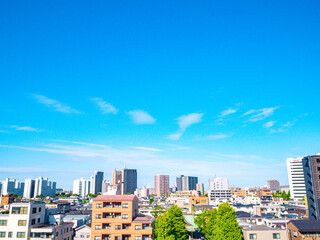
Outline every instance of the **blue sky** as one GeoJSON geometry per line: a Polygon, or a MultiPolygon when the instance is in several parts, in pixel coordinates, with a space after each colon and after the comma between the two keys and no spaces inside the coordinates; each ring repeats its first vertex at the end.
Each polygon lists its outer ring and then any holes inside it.
{"type": "Polygon", "coordinates": [[[319,98],[317,92],[319,88],[320,40],[319,1],[141,1],[128,1],[4,1],[0,3],[0,82],[0,179],[7,177],[23,180],[30,177],[45,176],[57,181],[59,187],[72,187],[72,180],[82,176],[88,178],[94,170],[103,170],[108,180],[114,168],[120,169],[124,166],[138,169],[138,186],[153,184],[155,174],[170,174],[172,183],[179,174],[199,176],[199,180],[207,185],[208,179],[217,176],[228,177],[231,185],[240,186],[253,186],[264,185],[268,179],[277,178],[283,185],[288,183],[285,162],[285,158],[313,154],[320,151],[319,98]]]}

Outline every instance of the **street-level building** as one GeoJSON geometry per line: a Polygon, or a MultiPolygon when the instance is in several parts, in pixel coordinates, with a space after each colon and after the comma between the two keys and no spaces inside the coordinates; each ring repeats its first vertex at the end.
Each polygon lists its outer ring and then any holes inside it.
{"type": "Polygon", "coordinates": [[[288,239],[293,240],[320,240],[320,220],[292,220],[287,224],[288,234],[288,239]]]}
{"type": "Polygon", "coordinates": [[[134,195],[101,195],[93,200],[92,210],[91,233],[91,240],[153,240],[153,224],[155,219],[152,216],[138,215],[138,198],[134,195]]]}
{"type": "Polygon", "coordinates": [[[287,240],[286,231],[285,229],[281,229],[266,227],[268,226],[258,225],[254,225],[247,227],[243,227],[242,229],[244,240],[257,239],[257,240],[262,239],[260,240],[274,239],[287,240]]]}

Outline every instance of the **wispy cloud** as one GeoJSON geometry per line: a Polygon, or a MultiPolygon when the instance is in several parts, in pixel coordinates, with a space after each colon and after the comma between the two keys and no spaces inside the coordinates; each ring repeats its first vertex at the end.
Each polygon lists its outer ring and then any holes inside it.
{"type": "Polygon", "coordinates": [[[33,96],[38,102],[43,104],[48,107],[56,111],[69,114],[74,113],[81,113],[77,110],[73,109],[70,107],[64,104],[57,100],[49,98],[45,96],[37,94],[34,94],[33,96]]]}
{"type": "Polygon", "coordinates": [[[132,110],[127,113],[130,117],[132,121],[136,124],[152,124],[156,122],[156,119],[151,116],[150,114],[143,110],[132,110]]]}
{"type": "Polygon", "coordinates": [[[191,113],[189,114],[180,116],[180,117],[176,119],[178,123],[179,129],[177,132],[169,135],[168,138],[172,140],[176,140],[180,139],[183,134],[187,128],[194,124],[198,123],[202,121],[203,113],[191,113]]]}
{"type": "Polygon", "coordinates": [[[42,130],[38,129],[28,126],[23,126],[11,125],[10,128],[12,128],[18,131],[22,131],[37,132],[42,130]]]}
{"type": "Polygon", "coordinates": [[[148,151],[157,152],[161,152],[164,150],[156,149],[157,148],[142,147],[136,146],[138,147],[133,146],[129,148],[139,150],[148,151]]]}
{"type": "Polygon", "coordinates": [[[267,128],[271,128],[273,126],[275,126],[273,125],[277,122],[275,121],[268,121],[270,122],[266,122],[264,125],[263,123],[263,127],[267,128]]]}
{"type": "Polygon", "coordinates": [[[228,108],[230,109],[227,109],[221,112],[222,113],[218,116],[220,117],[224,117],[231,114],[236,113],[238,109],[232,108],[228,108]]]}
{"type": "Polygon", "coordinates": [[[224,134],[220,133],[222,134],[210,135],[202,137],[198,135],[197,137],[196,135],[196,139],[199,140],[215,140],[222,139],[230,137],[229,135],[225,134],[224,134]]]}
{"type": "Polygon", "coordinates": [[[7,134],[11,132],[4,130],[2,130],[0,128],[0,133],[7,133],[7,134]]]}
{"type": "Polygon", "coordinates": [[[290,121],[287,122],[281,125],[280,126],[280,127],[273,129],[270,130],[270,133],[278,133],[283,132],[287,130],[293,126],[297,121],[297,118],[296,120],[290,121]]]}
{"type": "Polygon", "coordinates": [[[109,103],[108,103],[101,98],[91,98],[90,100],[94,102],[99,108],[102,113],[107,114],[111,113],[113,114],[117,114],[118,112],[118,111],[114,106],[109,103]]]}
{"type": "Polygon", "coordinates": [[[273,107],[269,108],[264,108],[255,110],[251,110],[243,114],[242,116],[249,116],[248,122],[255,122],[263,120],[272,115],[276,109],[279,109],[279,107],[273,107]]]}

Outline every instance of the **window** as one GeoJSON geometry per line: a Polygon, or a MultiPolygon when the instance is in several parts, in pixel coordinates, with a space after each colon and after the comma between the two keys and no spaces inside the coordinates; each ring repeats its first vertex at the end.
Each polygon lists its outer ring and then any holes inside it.
{"type": "Polygon", "coordinates": [[[6,226],[7,224],[7,220],[0,220],[0,226],[6,226]]]}
{"type": "Polygon", "coordinates": [[[101,219],[101,214],[97,214],[96,217],[96,219],[101,219]]]}
{"type": "Polygon", "coordinates": [[[96,204],[96,208],[102,208],[102,204],[96,204]]]}
{"type": "Polygon", "coordinates": [[[19,220],[18,222],[18,226],[26,226],[26,220],[19,220]]]}
{"type": "Polygon", "coordinates": [[[135,228],[135,230],[141,230],[141,225],[136,225],[135,228]]]}
{"type": "Polygon", "coordinates": [[[122,217],[124,219],[128,219],[128,214],[123,214],[122,217]]]}
{"type": "Polygon", "coordinates": [[[25,232],[17,232],[17,238],[25,238],[25,232]]]}
{"type": "Polygon", "coordinates": [[[39,209],[39,212],[41,212],[41,206],[39,209]]]}
{"type": "Polygon", "coordinates": [[[318,157],[317,162],[318,163],[320,163],[320,159],[318,157]]]}
{"type": "Polygon", "coordinates": [[[135,240],[141,240],[141,238],[142,237],[139,236],[135,237],[135,240]]]}
{"type": "Polygon", "coordinates": [[[296,237],[297,237],[297,232],[295,231],[293,231],[293,236],[296,237]]]}
{"type": "Polygon", "coordinates": [[[117,236],[116,235],[115,240],[120,240],[120,238],[121,237],[117,236]]]}
{"type": "Polygon", "coordinates": [[[95,228],[96,230],[100,230],[101,229],[101,225],[96,225],[95,228]]]}
{"type": "Polygon", "coordinates": [[[149,240],[149,236],[148,235],[144,235],[146,236],[143,236],[143,240],[149,240]]]}
{"type": "Polygon", "coordinates": [[[6,232],[0,232],[0,238],[5,238],[6,236],[6,232]]]}
{"type": "Polygon", "coordinates": [[[256,234],[250,234],[249,237],[249,239],[257,239],[257,238],[256,234]]]}
{"type": "Polygon", "coordinates": [[[128,208],[128,203],[125,203],[123,204],[122,205],[123,208],[128,208]]]}
{"type": "Polygon", "coordinates": [[[101,240],[101,237],[99,236],[95,236],[95,238],[93,239],[97,240],[101,240]]]}
{"type": "Polygon", "coordinates": [[[35,225],[35,221],[37,220],[33,219],[31,221],[31,225],[35,225]]]}
{"type": "Polygon", "coordinates": [[[273,233],[273,239],[280,239],[280,233],[273,233]]]}
{"type": "Polygon", "coordinates": [[[12,214],[27,214],[28,208],[26,207],[12,207],[12,214]]]}
{"type": "Polygon", "coordinates": [[[12,238],[12,232],[8,232],[8,238],[12,238]]]}
{"type": "Polygon", "coordinates": [[[121,230],[121,225],[116,225],[115,228],[117,230],[121,230]]]}
{"type": "Polygon", "coordinates": [[[37,209],[36,208],[32,208],[32,212],[34,215],[37,211],[36,212],[37,209]]]}
{"type": "Polygon", "coordinates": [[[38,218],[38,223],[40,223],[40,218],[38,218]]]}

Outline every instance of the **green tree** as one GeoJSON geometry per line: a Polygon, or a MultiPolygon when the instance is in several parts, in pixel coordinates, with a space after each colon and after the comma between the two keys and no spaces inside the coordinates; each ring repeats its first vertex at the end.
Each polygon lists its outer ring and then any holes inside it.
{"type": "Polygon", "coordinates": [[[204,235],[205,239],[212,240],[216,239],[215,236],[216,227],[215,225],[217,217],[217,209],[212,209],[214,210],[205,210],[201,213],[195,218],[195,223],[198,227],[201,233],[204,235]]]}
{"type": "Polygon", "coordinates": [[[154,198],[150,197],[149,199],[149,203],[151,206],[154,201],[154,198]]]}
{"type": "Polygon", "coordinates": [[[156,206],[152,212],[151,213],[153,217],[157,218],[157,217],[162,215],[165,211],[163,206],[156,205],[156,206]]]}
{"type": "Polygon", "coordinates": [[[167,211],[163,213],[164,214],[160,216],[156,219],[155,228],[155,235],[157,240],[184,240],[188,239],[188,233],[185,227],[185,222],[180,208],[174,205],[167,211]]]}
{"type": "Polygon", "coordinates": [[[232,240],[242,240],[243,236],[241,230],[237,221],[236,218],[235,210],[231,207],[230,206],[228,202],[219,205],[217,215],[217,219],[215,225],[216,240],[223,240],[227,239],[232,240]]]}

